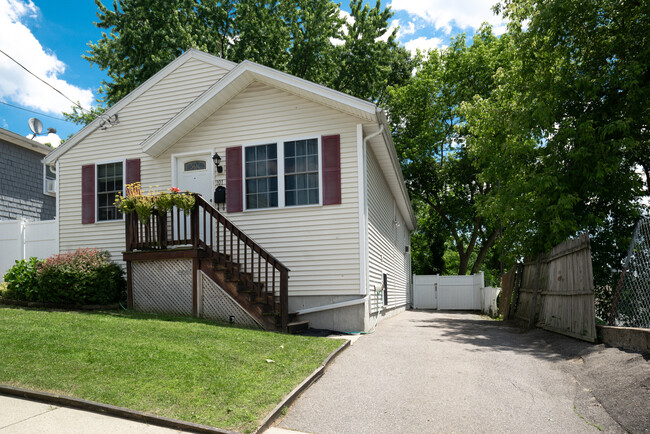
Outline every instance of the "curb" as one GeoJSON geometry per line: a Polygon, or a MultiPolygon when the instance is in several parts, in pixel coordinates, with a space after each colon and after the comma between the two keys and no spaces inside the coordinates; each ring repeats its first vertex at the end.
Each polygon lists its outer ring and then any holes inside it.
{"type": "Polygon", "coordinates": [[[289,407],[296,399],[316,381],[322,376],[328,365],[332,363],[337,356],[351,345],[351,340],[347,340],[330,354],[317,369],[287,395],[271,412],[261,423],[255,433],[260,434],[269,428],[282,413],[283,409],[289,407]]]}
{"type": "Polygon", "coordinates": [[[125,408],[67,396],[35,391],[4,385],[0,385],[0,394],[10,396],[18,397],[46,403],[112,416],[152,425],[198,433],[236,434],[235,432],[221,429],[199,424],[164,417],[125,408]]]}

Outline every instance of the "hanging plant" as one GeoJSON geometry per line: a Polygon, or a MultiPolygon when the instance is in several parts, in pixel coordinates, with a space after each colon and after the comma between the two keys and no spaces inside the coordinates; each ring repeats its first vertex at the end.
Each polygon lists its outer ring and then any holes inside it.
{"type": "Polygon", "coordinates": [[[136,212],[140,221],[144,224],[148,222],[154,210],[164,214],[175,206],[183,211],[186,215],[190,214],[195,205],[195,198],[193,194],[188,192],[181,192],[179,188],[172,187],[169,192],[157,192],[153,190],[153,187],[149,187],[149,191],[142,195],[140,183],[126,184],[126,190],[127,196],[125,197],[118,193],[115,200],[114,204],[121,213],[129,213],[136,212]]]}

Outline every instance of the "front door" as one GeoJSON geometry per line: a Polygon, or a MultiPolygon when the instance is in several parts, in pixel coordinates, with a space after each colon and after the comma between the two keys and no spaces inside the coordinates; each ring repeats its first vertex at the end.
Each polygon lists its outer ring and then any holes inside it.
{"type": "MultiPolygon", "coordinates": [[[[189,156],[177,157],[176,162],[176,187],[183,191],[187,191],[200,194],[208,203],[213,203],[212,159],[209,153],[206,154],[189,156]]],[[[206,242],[210,241],[210,235],[211,229],[207,228],[204,231],[204,225],[209,225],[209,220],[205,222],[203,221],[205,217],[203,213],[199,213],[199,233],[200,239],[206,242]]],[[[185,224],[181,230],[181,236],[190,226],[190,219],[189,216],[185,218],[185,224]]],[[[176,227],[171,229],[176,232],[176,227]]]]}
{"type": "Polygon", "coordinates": [[[213,183],[211,166],[212,162],[210,154],[201,155],[178,157],[176,161],[176,187],[183,191],[187,191],[200,194],[207,201],[212,203],[213,195],[213,183]]]}

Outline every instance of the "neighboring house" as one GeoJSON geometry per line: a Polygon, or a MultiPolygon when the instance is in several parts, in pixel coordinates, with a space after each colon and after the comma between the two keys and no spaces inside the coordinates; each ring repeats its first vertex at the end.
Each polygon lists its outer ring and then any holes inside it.
{"type": "Polygon", "coordinates": [[[275,283],[285,266],[289,268],[288,311],[310,321],[312,327],[349,331],[371,330],[377,318],[400,312],[406,307],[410,282],[409,234],[416,224],[384,113],[373,104],[252,62],[236,64],[193,49],[184,53],[49,155],[45,162],[55,164],[59,179],[59,245],[61,252],[86,246],[108,249],[117,260],[125,259],[129,276],[129,303],[137,308],[209,316],[209,311],[222,309],[212,316],[223,319],[224,312],[234,309],[229,303],[238,302],[248,313],[227,315],[234,322],[253,322],[269,328],[262,315],[275,312],[282,302],[275,283]],[[160,221],[149,225],[164,233],[165,241],[181,239],[194,246],[194,253],[169,248],[152,254],[135,250],[161,245],[150,242],[141,225],[117,212],[112,204],[115,193],[123,193],[124,185],[136,181],[163,189],[174,187],[199,193],[211,203],[216,188],[225,187],[226,199],[223,222],[209,203],[203,204],[190,241],[175,229],[182,219],[160,221]],[[213,244],[213,235],[231,250],[205,257],[204,250],[213,244]],[[209,302],[207,294],[224,295],[223,304],[209,302]],[[191,307],[177,309],[171,306],[174,296],[191,307]],[[256,276],[267,283],[258,286],[242,281],[256,276]],[[241,247],[255,257],[249,261],[245,254],[233,265],[241,247]],[[258,310],[261,298],[273,300],[258,310]],[[231,221],[251,239],[229,226],[231,221]],[[273,288],[269,297],[259,292],[273,288]],[[234,274],[240,282],[231,285],[234,274]],[[147,302],[155,297],[160,304],[147,302]],[[384,284],[386,291],[376,292],[384,284]]]}
{"type": "Polygon", "coordinates": [[[55,185],[56,176],[51,170],[47,170],[41,160],[53,149],[0,127],[0,220],[15,220],[19,219],[32,220],[50,220],[55,218],[56,212],[55,185]],[[50,183],[46,181],[46,176],[52,179],[50,183]]]}

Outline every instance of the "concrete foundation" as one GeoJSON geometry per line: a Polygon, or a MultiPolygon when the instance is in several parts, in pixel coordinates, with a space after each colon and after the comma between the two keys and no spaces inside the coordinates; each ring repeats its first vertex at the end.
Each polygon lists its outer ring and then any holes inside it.
{"type": "Polygon", "coordinates": [[[609,345],[629,350],[650,353],[650,329],[633,328],[596,325],[599,342],[609,345]]]}

